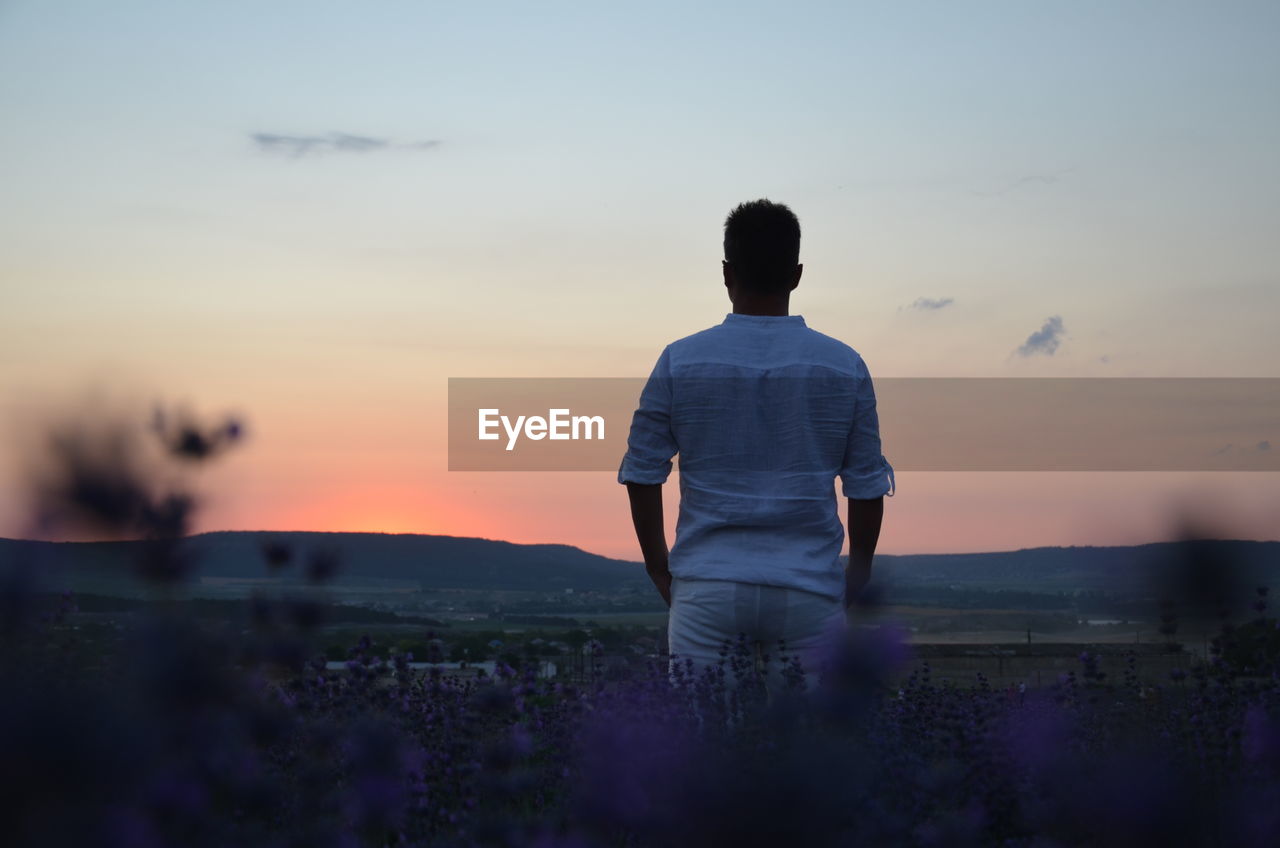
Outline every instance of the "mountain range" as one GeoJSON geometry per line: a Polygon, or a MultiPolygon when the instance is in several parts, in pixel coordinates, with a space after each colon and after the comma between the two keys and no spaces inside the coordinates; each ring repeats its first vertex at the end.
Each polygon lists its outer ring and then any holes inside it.
{"type": "MultiPolygon", "coordinates": [[[[333,583],[353,586],[382,583],[413,584],[425,589],[617,591],[649,585],[641,563],[603,557],[568,545],[515,543],[477,538],[407,534],[230,531],[199,534],[180,541],[197,577],[239,580],[303,577],[310,567],[334,570],[333,583]]],[[[872,581],[887,586],[1032,591],[1050,593],[1098,590],[1124,594],[1145,593],[1158,581],[1178,580],[1194,591],[1196,582],[1228,580],[1249,587],[1280,582],[1280,542],[1210,540],[1109,547],[1043,547],[1004,552],[877,556],[872,581]]],[[[53,542],[0,539],[0,567],[8,562],[27,562],[52,581],[73,587],[90,580],[99,591],[104,580],[129,579],[144,542],[53,542]]]]}

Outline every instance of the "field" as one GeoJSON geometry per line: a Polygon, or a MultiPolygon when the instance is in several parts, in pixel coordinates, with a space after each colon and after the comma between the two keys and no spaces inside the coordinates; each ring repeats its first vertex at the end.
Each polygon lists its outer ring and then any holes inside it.
{"type": "MultiPolygon", "coordinates": [[[[665,611],[633,586],[499,589],[465,574],[467,586],[431,587],[349,575],[335,582],[333,561],[299,552],[288,578],[185,581],[187,561],[163,541],[139,548],[143,586],[125,595],[49,594],[16,557],[0,591],[0,782],[6,846],[466,846],[577,848],[661,846],[922,846],[1269,845],[1280,822],[1280,634],[1263,585],[1233,610],[1217,590],[1170,597],[915,587],[908,603],[859,603],[847,634],[827,647],[811,689],[796,658],[783,657],[787,686],[766,691],[743,645],[727,645],[723,663],[699,677],[665,654],[665,611]]],[[[1218,579],[1232,570],[1194,547],[1197,573],[1218,579]]],[[[269,544],[254,552],[279,572],[280,547],[269,544]]],[[[247,545],[252,539],[214,537],[207,544],[247,545]]]]}
{"type": "MultiPolygon", "coordinates": [[[[744,651],[731,649],[719,675],[691,679],[662,659],[637,656],[625,666],[583,662],[574,677],[543,678],[500,660],[491,676],[413,667],[394,641],[414,628],[381,629],[361,640],[358,625],[325,627],[285,601],[261,603],[248,628],[174,614],[172,605],[132,614],[128,624],[88,623],[71,597],[30,596],[9,610],[3,662],[3,765],[8,845],[626,846],[763,845],[1263,845],[1275,830],[1280,779],[1280,699],[1273,654],[1252,653],[1244,632],[1275,633],[1275,621],[1258,612],[1253,626],[1220,630],[1207,663],[1185,654],[1161,666],[1161,646],[1098,645],[1069,657],[1056,645],[913,643],[894,625],[850,629],[848,640],[831,646],[820,685],[805,693],[794,661],[784,691],[767,692],[749,671],[744,651]],[[1023,694],[986,671],[1002,663],[1018,677],[1038,662],[1042,677],[1023,694]],[[351,640],[344,667],[328,669],[318,649],[339,634],[351,640]]],[[[595,622],[602,630],[653,624],[621,614],[595,622]]]]}

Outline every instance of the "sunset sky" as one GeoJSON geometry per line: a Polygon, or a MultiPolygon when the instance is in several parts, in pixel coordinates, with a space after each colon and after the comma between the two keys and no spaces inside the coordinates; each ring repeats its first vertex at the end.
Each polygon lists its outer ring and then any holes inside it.
{"type": "MultiPolygon", "coordinates": [[[[206,500],[197,529],[368,530],[474,535],[520,542],[559,542],[638,559],[622,488],[605,472],[448,472],[445,393],[448,377],[645,376],[665,343],[720,321],[729,308],[720,280],[721,224],[735,203],[763,196],[789,204],[802,221],[804,277],[791,305],[813,327],[852,344],[877,376],[1280,377],[1280,97],[1280,5],[1273,2],[725,3],[131,2],[0,2],[0,421],[13,448],[0,455],[0,536],[22,535],[28,526],[19,466],[31,457],[19,432],[51,408],[99,391],[145,416],[156,399],[246,421],[246,442],[195,479],[206,500]]],[[[1207,512],[1224,535],[1277,539],[1280,475],[1267,473],[917,473],[899,474],[880,549],[892,553],[1143,542],[1167,536],[1178,511],[1207,512]]],[[[893,462],[893,428],[885,421],[885,454],[893,462]]],[[[1280,425],[1257,438],[1280,446],[1280,425]]]]}

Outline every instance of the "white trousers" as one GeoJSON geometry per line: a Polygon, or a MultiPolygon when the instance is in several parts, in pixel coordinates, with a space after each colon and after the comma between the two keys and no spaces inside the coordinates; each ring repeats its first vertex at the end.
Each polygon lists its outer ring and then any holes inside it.
{"type": "MultiPolygon", "coordinates": [[[[684,668],[691,659],[694,673],[700,677],[704,668],[720,662],[722,645],[728,639],[731,652],[741,633],[745,635],[755,672],[762,674],[770,700],[786,687],[782,664],[779,660],[779,640],[784,640],[786,655],[799,656],[805,672],[806,689],[813,689],[818,682],[819,666],[830,641],[849,625],[842,601],[798,589],[722,580],[693,580],[672,578],[672,602],[669,613],[668,644],[672,657],[669,669],[673,674],[677,664],[684,668]]],[[[726,688],[731,689],[738,685],[726,659],[725,672],[726,688]]]]}

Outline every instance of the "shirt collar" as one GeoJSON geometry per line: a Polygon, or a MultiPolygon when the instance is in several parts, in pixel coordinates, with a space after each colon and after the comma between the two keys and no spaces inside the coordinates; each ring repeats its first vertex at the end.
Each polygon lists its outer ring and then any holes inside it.
{"type": "Polygon", "coordinates": [[[784,316],[749,315],[737,313],[728,313],[723,323],[726,325],[733,324],[780,327],[785,326],[796,326],[803,327],[807,326],[802,316],[797,314],[784,316]]]}

